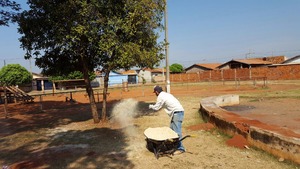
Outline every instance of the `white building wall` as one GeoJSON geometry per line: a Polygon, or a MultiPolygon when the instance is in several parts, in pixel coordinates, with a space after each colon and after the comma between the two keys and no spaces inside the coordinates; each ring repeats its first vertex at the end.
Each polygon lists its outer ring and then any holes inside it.
{"type": "Polygon", "coordinates": [[[139,74],[138,75],[139,79],[138,77],[138,81],[139,83],[143,83],[143,77],[146,81],[146,83],[150,83],[152,79],[151,74],[151,72],[147,70],[140,70],[139,74]]]}

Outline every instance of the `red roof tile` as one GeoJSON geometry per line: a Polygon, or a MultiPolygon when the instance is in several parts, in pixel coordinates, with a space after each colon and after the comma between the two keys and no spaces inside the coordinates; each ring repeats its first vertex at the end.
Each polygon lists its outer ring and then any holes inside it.
{"type": "Polygon", "coordinates": [[[234,61],[247,64],[271,64],[273,63],[269,61],[265,61],[261,59],[238,59],[234,60],[231,61],[234,61]]]}
{"type": "Polygon", "coordinates": [[[125,75],[136,75],[138,73],[134,70],[126,70],[128,71],[123,71],[122,74],[125,75]]]}
{"type": "Polygon", "coordinates": [[[214,69],[222,64],[218,63],[201,63],[199,64],[194,64],[196,65],[210,69],[214,69]]]}

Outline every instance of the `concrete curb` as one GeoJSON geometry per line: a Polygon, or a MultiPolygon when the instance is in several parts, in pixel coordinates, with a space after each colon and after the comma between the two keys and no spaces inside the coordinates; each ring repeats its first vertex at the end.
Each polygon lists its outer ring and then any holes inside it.
{"type": "Polygon", "coordinates": [[[230,135],[239,134],[246,138],[250,145],[257,147],[274,155],[278,157],[293,161],[300,164],[300,135],[290,130],[281,128],[277,126],[265,124],[259,121],[240,116],[231,112],[225,110],[220,107],[222,106],[239,105],[239,95],[224,95],[222,96],[218,96],[205,98],[200,101],[200,112],[203,119],[207,122],[211,123],[226,133],[230,135]]]}

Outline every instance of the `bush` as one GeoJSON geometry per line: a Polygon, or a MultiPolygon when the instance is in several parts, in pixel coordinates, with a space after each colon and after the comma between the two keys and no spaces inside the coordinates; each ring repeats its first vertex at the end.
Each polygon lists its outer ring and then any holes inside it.
{"type": "Polygon", "coordinates": [[[170,71],[173,73],[180,73],[184,72],[183,66],[179,64],[175,63],[170,66],[170,71]]]}
{"type": "Polygon", "coordinates": [[[4,85],[10,86],[15,85],[22,85],[27,84],[32,82],[32,74],[26,69],[20,65],[18,64],[8,64],[8,65],[3,67],[0,71],[0,80],[3,86],[4,85]]]}

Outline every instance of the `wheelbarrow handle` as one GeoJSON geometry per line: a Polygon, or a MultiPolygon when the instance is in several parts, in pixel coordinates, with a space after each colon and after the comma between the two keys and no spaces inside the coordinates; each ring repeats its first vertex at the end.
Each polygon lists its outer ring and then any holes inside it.
{"type": "Polygon", "coordinates": [[[178,141],[181,141],[187,138],[187,137],[191,137],[191,135],[187,135],[185,136],[178,141]]]}

